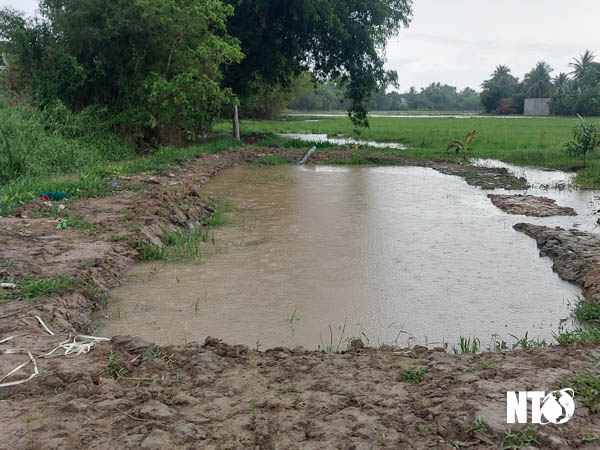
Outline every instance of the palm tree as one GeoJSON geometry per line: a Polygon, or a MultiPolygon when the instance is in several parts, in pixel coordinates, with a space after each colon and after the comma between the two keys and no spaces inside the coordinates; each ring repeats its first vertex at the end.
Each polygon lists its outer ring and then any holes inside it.
{"type": "Polygon", "coordinates": [[[495,69],[494,73],[491,76],[492,79],[497,82],[505,79],[509,77],[512,77],[511,73],[511,69],[508,66],[504,65],[498,65],[495,69]]]}
{"type": "Polygon", "coordinates": [[[539,61],[536,65],[530,72],[526,74],[524,79],[525,93],[529,96],[535,98],[544,98],[550,96],[553,86],[551,80],[551,73],[553,70],[549,64],[543,61],[539,61]]]}
{"type": "Polygon", "coordinates": [[[569,77],[567,73],[561,72],[553,79],[554,86],[559,89],[566,85],[569,81],[569,77]]]}
{"type": "Polygon", "coordinates": [[[578,58],[573,58],[573,62],[569,63],[569,66],[574,69],[570,74],[574,76],[577,80],[578,79],[582,78],[585,73],[588,69],[592,67],[595,60],[595,55],[591,50],[587,50],[578,58]]]}

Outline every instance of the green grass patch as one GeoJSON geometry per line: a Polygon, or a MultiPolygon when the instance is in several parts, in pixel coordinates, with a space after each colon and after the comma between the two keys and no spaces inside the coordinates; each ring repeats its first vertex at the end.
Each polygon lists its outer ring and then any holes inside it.
{"type": "Polygon", "coordinates": [[[587,344],[595,344],[600,343],[600,329],[595,327],[581,327],[574,330],[563,332],[554,336],[555,340],[561,345],[568,345],[576,343],[587,344]]]}
{"type": "MultiPolygon", "coordinates": [[[[564,170],[582,164],[582,159],[568,155],[563,149],[564,143],[571,140],[573,127],[579,123],[577,118],[439,118],[370,118],[370,128],[356,131],[348,118],[343,117],[318,118],[319,122],[291,121],[242,121],[241,129],[244,134],[261,133],[267,134],[263,140],[277,142],[278,137],[268,137],[270,133],[295,133],[326,134],[331,137],[341,135],[358,139],[385,142],[401,143],[409,146],[407,150],[387,149],[383,151],[430,160],[458,158],[452,153],[445,150],[454,139],[461,139],[470,131],[476,130],[480,132],[472,142],[470,156],[476,158],[491,158],[514,164],[564,170]]],[[[578,172],[577,183],[582,187],[589,188],[600,187],[600,153],[590,155],[588,168],[578,172]]],[[[306,148],[314,143],[292,140],[284,145],[306,148]]],[[[221,122],[216,127],[220,132],[227,133],[231,132],[231,123],[221,122]]],[[[600,118],[591,118],[588,122],[600,124],[600,118]]],[[[318,149],[332,145],[317,143],[318,149]]]]}
{"type": "MultiPolygon", "coordinates": [[[[0,216],[5,216],[13,214],[16,208],[26,202],[39,198],[44,191],[64,191],[73,199],[77,199],[106,196],[121,190],[118,180],[120,176],[144,172],[155,172],[166,169],[170,165],[188,160],[201,153],[216,153],[234,147],[243,147],[241,143],[230,138],[224,138],[198,145],[184,148],[170,147],[161,148],[148,155],[141,156],[132,151],[128,152],[118,152],[114,155],[93,159],[87,164],[74,164],[66,167],[58,173],[54,171],[49,173],[28,173],[0,183],[0,216]]],[[[111,148],[102,147],[102,142],[97,142],[95,146],[110,154],[111,148]]]]}
{"type": "Polygon", "coordinates": [[[75,214],[71,214],[66,210],[62,210],[55,206],[50,207],[40,206],[39,208],[33,211],[34,217],[55,218],[61,218],[67,222],[67,226],[86,231],[92,231],[98,228],[99,224],[97,223],[86,221],[83,216],[75,214]]]}
{"type": "Polygon", "coordinates": [[[590,299],[583,299],[581,297],[572,309],[572,316],[576,318],[580,325],[579,327],[573,330],[563,332],[554,335],[555,340],[562,345],[567,345],[576,343],[587,344],[595,344],[600,343],[600,303],[590,299]]]}
{"type": "Polygon", "coordinates": [[[81,286],[81,280],[75,277],[63,276],[59,276],[54,278],[44,279],[23,278],[21,279],[4,279],[0,281],[6,283],[14,283],[17,287],[13,289],[0,289],[0,301],[5,300],[35,300],[43,297],[65,293],[73,290],[81,286]]]}
{"type": "Polygon", "coordinates": [[[578,376],[578,377],[563,381],[561,388],[570,388],[574,390],[577,398],[581,400],[593,413],[598,414],[600,411],[600,376],[591,373],[578,376]]]}
{"type": "Polygon", "coordinates": [[[506,431],[502,440],[500,449],[504,450],[517,450],[527,446],[536,446],[543,445],[535,429],[531,426],[527,426],[517,431],[510,430],[506,431]]]}
{"type": "Polygon", "coordinates": [[[402,373],[406,380],[414,382],[420,384],[424,379],[429,370],[427,367],[413,367],[408,369],[402,373]]]}
{"type": "Polygon", "coordinates": [[[294,159],[287,157],[275,155],[267,155],[257,159],[254,163],[255,165],[266,166],[274,166],[281,165],[292,164],[296,162],[294,159]]]}
{"type": "Polygon", "coordinates": [[[584,299],[578,302],[575,307],[573,311],[573,315],[581,322],[593,322],[598,323],[600,320],[600,302],[592,300],[584,299]]]}

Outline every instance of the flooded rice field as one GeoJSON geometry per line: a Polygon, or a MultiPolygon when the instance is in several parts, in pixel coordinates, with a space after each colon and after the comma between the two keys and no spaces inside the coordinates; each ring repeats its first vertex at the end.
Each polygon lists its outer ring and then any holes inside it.
{"type": "Polygon", "coordinates": [[[277,135],[289,139],[298,140],[306,142],[319,143],[328,143],[338,145],[362,145],[379,148],[407,149],[404,144],[387,142],[381,142],[358,140],[352,138],[338,137],[330,137],[326,134],[296,133],[282,133],[277,135]]]}
{"type": "Polygon", "coordinates": [[[200,261],[180,263],[146,263],[135,265],[124,285],[112,292],[111,319],[103,322],[102,335],[132,334],[162,344],[187,342],[211,336],[261,349],[301,345],[310,348],[344,345],[349,338],[360,335],[369,344],[425,345],[456,344],[461,336],[477,336],[485,348],[496,334],[509,343],[526,335],[552,342],[552,333],[568,325],[569,303],[581,293],[577,287],[559,279],[547,258],[539,258],[535,241],[511,227],[521,221],[546,225],[593,230],[599,205],[597,193],[566,190],[529,189],[528,193],[545,195],[574,208],[580,216],[537,218],[509,215],[491,205],[486,192],[468,185],[460,178],[419,167],[371,167],[285,166],[262,168],[244,166],[223,171],[204,188],[207,195],[232,201],[237,208],[227,225],[214,229],[215,244],[206,243],[206,254],[200,261]]]}

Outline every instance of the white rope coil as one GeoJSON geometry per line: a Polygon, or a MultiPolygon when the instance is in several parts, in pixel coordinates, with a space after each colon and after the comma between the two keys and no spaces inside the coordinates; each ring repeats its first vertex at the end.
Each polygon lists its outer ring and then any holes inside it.
{"type": "MultiPolygon", "coordinates": [[[[38,357],[42,358],[46,358],[53,354],[60,349],[64,350],[64,354],[58,356],[72,357],[76,357],[80,355],[89,353],[93,346],[101,342],[109,341],[108,338],[84,335],[76,335],[72,339],[70,335],[67,340],[61,342],[49,352],[38,357]]],[[[29,360],[16,367],[0,379],[0,388],[22,384],[29,381],[39,375],[37,363],[33,355],[28,351],[29,360]],[[31,363],[33,364],[33,372],[28,378],[16,381],[1,383],[31,363]]],[[[35,317],[43,328],[50,336],[56,335],[44,322],[39,316],[35,315],[35,317]]],[[[17,336],[10,336],[0,340],[0,344],[7,342],[15,338],[17,336]]],[[[5,354],[16,353],[16,351],[9,349],[4,352],[5,354]]]]}

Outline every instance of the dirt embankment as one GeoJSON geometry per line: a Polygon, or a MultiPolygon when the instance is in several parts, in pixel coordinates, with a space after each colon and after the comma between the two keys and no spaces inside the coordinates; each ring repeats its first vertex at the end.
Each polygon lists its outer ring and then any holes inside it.
{"type": "Polygon", "coordinates": [[[577,214],[573,208],[565,207],[558,205],[554,199],[529,195],[501,195],[489,194],[488,197],[496,207],[501,209],[509,214],[539,217],[562,216],[576,216],[577,214]]]}
{"type": "Polygon", "coordinates": [[[566,230],[559,227],[553,228],[523,223],[519,223],[513,227],[518,231],[523,232],[536,240],[541,256],[549,256],[553,261],[553,268],[562,278],[583,287],[584,297],[600,301],[600,235],[573,229],[566,230]]]}
{"type": "MultiPolygon", "coordinates": [[[[34,202],[23,207],[17,217],[0,218],[1,278],[38,279],[67,275],[82,282],[75,289],[31,300],[3,298],[0,302],[0,377],[27,360],[29,351],[36,360],[40,375],[21,385],[0,389],[0,448],[138,448],[259,449],[478,448],[490,448],[524,442],[543,448],[595,448],[584,439],[600,435],[600,419],[580,402],[574,419],[560,428],[551,426],[506,435],[506,390],[550,390],[583,373],[596,373],[600,347],[568,348],[563,347],[456,357],[441,349],[363,349],[358,343],[348,354],[330,355],[302,349],[276,349],[261,353],[242,346],[227,346],[212,338],[205,343],[159,348],[134,338],[118,338],[97,345],[90,353],[71,358],[57,351],[48,358],[40,357],[75,333],[93,333],[95,316],[102,310],[102,292],[116,285],[124,272],[150,242],[160,246],[161,231],[199,226],[211,217],[213,210],[197,189],[220,170],[274,153],[299,159],[302,151],[257,148],[228,151],[213,155],[205,154],[153,176],[141,174],[116,181],[123,191],[104,198],[66,202],[63,210],[34,202]],[[72,226],[56,229],[59,214],[72,226]],[[55,335],[44,330],[34,316],[42,318],[55,335]]],[[[388,163],[424,166],[469,178],[475,184],[488,176],[500,183],[504,173],[444,162],[429,163],[409,158],[394,157],[388,163]]],[[[353,160],[361,151],[345,148],[313,154],[313,162],[353,160]]],[[[5,381],[27,377],[33,368],[31,364],[5,381]]],[[[389,154],[370,153],[369,157],[390,159],[389,154]]],[[[505,187],[515,182],[508,178],[505,187]]]]}

